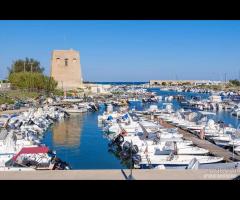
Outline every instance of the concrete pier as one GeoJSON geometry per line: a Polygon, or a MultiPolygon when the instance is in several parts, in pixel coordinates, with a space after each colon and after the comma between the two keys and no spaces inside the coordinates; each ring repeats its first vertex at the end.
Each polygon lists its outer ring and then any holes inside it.
{"type": "MultiPolygon", "coordinates": [[[[46,171],[48,170],[40,171],[29,171],[23,172],[25,171],[17,172],[19,171],[13,172],[3,172],[5,171],[0,172],[0,180],[127,180],[130,174],[130,170],[126,169],[126,170],[117,169],[115,170],[72,170],[46,171]]],[[[134,169],[132,174],[133,176],[133,180],[231,180],[237,178],[240,174],[240,170],[215,170],[217,169],[211,170],[204,169],[198,170],[172,170],[168,169],[164,170],[144,169],[134,169]]]]}

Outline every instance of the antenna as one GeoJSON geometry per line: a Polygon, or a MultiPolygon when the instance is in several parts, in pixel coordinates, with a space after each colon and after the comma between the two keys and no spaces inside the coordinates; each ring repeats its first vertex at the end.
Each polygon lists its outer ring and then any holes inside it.
{"type": "Polygon", "coordinates": [[[226,84],[227,81],[227,73],[224,73],[224,78],[226,84]]]}
{"type": "Polygon", "coordinates": [[[240,70],[239,68],[238,75],[238,80],[240,80],[240,70]]]}
{"type": "Polygon", "coordinates": [[[176,80],[178,80],[178,75],[176,73],[176,80]]]}

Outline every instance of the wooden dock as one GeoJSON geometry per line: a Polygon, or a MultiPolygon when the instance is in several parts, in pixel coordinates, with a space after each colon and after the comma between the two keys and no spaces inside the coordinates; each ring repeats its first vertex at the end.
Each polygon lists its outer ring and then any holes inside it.
{"type": "Polygon", "coordinates": [[[143,131],[144,132],[143,139],[146,139],[148,135],[148,132],[144,126],[139,122],[139,124],[143,131]]]}
{"type": "MultiPolygon", "coordinates": [[[[199,146],[197,147],[203,148],[209,150],[209,153],[216,156],[221,157],[227,162],[229,162],[240,161],[240,156],[234,154],[234,160],[233,157],[233,153],[212,143],[206,140],[203,140],[199,138],[195,135],[178,127],[172,125],[162,120],[163,121],[161,124],[163,127],[168,128],[178,128],[179,133],[182,134],[184,139],[192,141],[194,145],[199,146]]],[[[145,127],[140,123],[139,123],[144,133],[144,137],[145,139],[148,134],[148,133],[145,127]]],[[[139,118],[137,115],[133,114],[131,115],[133,115],[139,119],[139,118]]],[[[148,115],[147,119],[149,117],[148,115]]]]}
{"type": "MultiPolygon", "coordinates": [[[[182,134],[184,139],[189,140],[190,140],[197,146],[206,149],[208,149],[210,153],[216,156],[223,157],[225,161],[229,162],[233,162],[234,161],[232,157],[233,155],[233,153],[212,143],[206,140],[203,140],[199,138],[193,134],[187,131],[183,130],[179,128],[178,129],[179,133],[181,133],[182,134]]],[[[161,125],[167,128],[176,128],[176,127],[164,121],[161,125]]],[[[234,157],[235,161],[240,161],[240,156],[239,156],[235,154],[234,153],[234,157]]]]}

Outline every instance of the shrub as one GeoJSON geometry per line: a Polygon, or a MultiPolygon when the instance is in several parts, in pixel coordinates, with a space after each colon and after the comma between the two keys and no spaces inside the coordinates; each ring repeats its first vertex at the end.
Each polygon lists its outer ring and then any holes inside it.
{"type": "Polygon", "coordinates": [[[57,82],[51,77],[48,77],[40,73],[23,72],[19,72],[17,73],[10,73],[8,79],[12,86],[21,89],[26,89],[30,90],[31,89],[35,89],[39,91],[42,90],[44,90],[48,92],[51,92],[55,90],[57,86],[57,82]]]}

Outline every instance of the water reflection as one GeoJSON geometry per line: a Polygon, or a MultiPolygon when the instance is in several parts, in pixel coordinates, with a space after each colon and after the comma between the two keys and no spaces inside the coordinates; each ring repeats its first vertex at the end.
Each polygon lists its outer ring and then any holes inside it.
{"type": "Polygon", "coordinates": [[[79,146],[82,129],[83,121],[83,115],[81,114],[74,114],[70,116],[70,119],[66,119],[63,121],[59,122],[54,125],[52,130],[53,134],[53,141],[54,145],[60,146],[71,147],[75,146],[79,146]]]}

